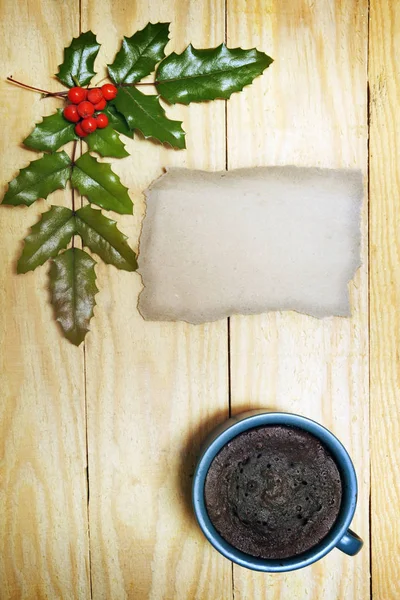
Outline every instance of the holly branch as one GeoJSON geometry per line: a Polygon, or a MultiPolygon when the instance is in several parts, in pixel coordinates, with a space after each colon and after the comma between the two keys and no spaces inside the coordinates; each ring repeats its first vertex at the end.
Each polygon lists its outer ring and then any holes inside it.
{"type": "Polygon", "coordinates": [[[173,53],[166,57],[165,48],[169,40],[169,23],[149,23],[144,29],[124,38],[113,62],[108,65],[109,81],[100,87],[89,87],[95,74],[94,65],[101,46],[92,31],[80,34],[64,51],[64,58],[56,76],[67,89],[53,92],[7,77],[11,83],[41,94],[43,98],[54,97],[68,103],[38,123],[23,142],[28,148],[43,152],[43,156],[22,169],[11,182],[1,204],[14,206],[32,204],[39,198],[45,199],[57,189],[64,189],[69,181],[72,193],[72,209],[52,205],[31,228],[17,265],[17,273],[25,273],[35,269],[50,260],[49,285],[56,318],[66,338],[76,345],[80,345],[89,329],[97,291],[94,255],[116,268],[131,271],[137,270],[136,255],[127,242],[127,237],[118,229],[115,221],[104,216],[101,210],[94,209],[92,205],[121,214],[133,214],[133,204],[127,189],[108,163],[98,161],[93,153],[103,157],[121,158],[129,156],[120,135],[133,138],[135,131],[140,131],[144,137],[177,149],[185,149],[185,132],[180,121],[171,120],[160,101],[185,104],[228,98],[248,85],[272,63],[272,58],[257,50],[230,49],[224,44],[212,49],[195,49],[191,44],[180,54],[173,53]],[[87,151],[75,159],[76,144],[80,139],[89,146],[87,151]],[[76,210],[74,198],[75,189],[89,204],[76,210]],[[140,91],[139,86],[153,86],[157,93],[148,95],[140,91]],[[69,142],[74,142],[71,157],[61,147],[69,142]],[[74,235],[82,239],[82,250],[75,246],[74,235]],[[140,81],[154,72],[154,79],[150,82],[140,81]]]}

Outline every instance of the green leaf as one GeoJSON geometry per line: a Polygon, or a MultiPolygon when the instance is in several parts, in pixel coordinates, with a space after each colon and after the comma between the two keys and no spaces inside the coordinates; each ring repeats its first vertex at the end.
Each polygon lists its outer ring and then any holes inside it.
{"type": "Polygon", "coordinates": [[[106,107],[103,111],[108,117],[109,121],[109,125],[114,129],[120,133],[130,138],[134,138],[134,132],[129,127],[124,116],[118,112],[114,105],[110,101],[106,107]]]}
{"type": "Polygon", "coordinates": [[[122,42],[121,48],[117,54],[113,63],[107,67],[110,77],[116,84],[127,83],[133,83],[139,81],[144,77],[148,75],[154,70],[157,63],[165,56],[164,49],[168,41],[169,23],[150,23],[142,30],[137,32],[129,38],[125,37],[122,42]]]}
{"type": "Polygon", "coordinates": [[[88,31],[73,39],[70,46],[64,49],[64,61],[59,67],[59,71],[56,75],[60,81],[68,87],[74,87],[77,83],[81,86],[88,85],[95,74],[94,68],[94,62],[100,47],[96,40],[96,36],[90,31],[88,31]]]}
{"type": "Polygon", "coordinates": [[[32,162],[26,167],[20,170],[19,175],[10,182],[8,190],[5,195],[3,200],[3,204],[10,205],[19,205],[23,204],[29,206],[39,198],[45,199],[49,194],[58,189],[65,188],[71,172],[71,161],[68,155],[63,151],[58,153],[45,155],[41,158],[32,162]]]}
{"type": "Polygon", "coordinates": [[[85,140],[91,151],[96,152],[102,156],[107,156],[121,158],[128,156],[129,154],[125,149],[125,147],[116,131],[109,126],[102,129],[98,129],[86,137],[85,140]]]}
{"type": "Polygon", "coordinates": [[[89,330],[89,324],[92,317],[95,304],[95,295],[98,291],[96,284],[96,277],[94,267],[96,263],[87,253],[77,248],[70,248],[53,260],[50,270],[50,280],[51,300],[54,307],[56,319],[60,324],[65,336],[69,341],[78,346],[84,339],[86,334],[89,330]]]}
{"type": "Polygon", "coordinates": [[[17,273],[25,273],[32,270],[41,265],[48,259],[57,255],[61,249],[66,248],[72,236],[76,233],[75,228],[75,220],[72,211],[68,208],[57,206],[52,206],[49,211],[43,214],[41,220],[31,228],[31,232],[25,239],[25,243],[23,251],[17,265],[17,273]]]}
{"type": "Polygon", "coordinates": [[[133,205],[128,193],[128,189],[122,185],[119,178],[112,170],[108,163],[100,163],[88,153],[84,153],[76,162],[72,172],[71,183],[78,190],[80,194],[86,196],[88,200],[100,206],[106,210],[112,210],[121,214],[132,214],[133,210],[133,205]]]}
{"type": "Polygon", "coordinates": [[[171,104],[178,103],[186,104],[211,100],[219,98],[228,99],[232,93],[240,91],[264,71],[274,60],[267,55],[255,49],[245,50],[240,48],[228,49],[224,43],[213,49],[195,49],[192,45],[188,46],[182,54],[173,53],[160,63],[156,73],[157,88],[160,95],[171,104]]]}
{"type": "Polygon", "coordinates": [[[83,242],[91,251],[99,256],[106,263],[111,264],[120,269],[128,271],[135,271],[137,267],[136,255],[126,241],[127,237],[117,229],[116,222],[105,217],[100,210],[95,210],[89,204],[76,212],[76,224],[77,232],[81,237],[83,242]]]}
{"type": "Polygon", "coordinates": [[[43,118],[42,122],[36,125],[33,131],[23,142],[27,147],[38,150],[45,151],[55,151],[63,145],[71,141],[79,139],[74,132],[74,124],[66,121],[62,114],[61,109],[58,109],[57,113],[43,118]]]}
{"type": "Polygon", "coordinates": [[[133,87],[120,87],[114,102],[116,107],[119,112],[123,114],[130,128],[140,130],[146,138],[153,138],[177,148],[185,148],[185,134],[179,121],[174,121],[167,118],[164,110],[159,102],[158,96],[146,95],[133,87]]]}

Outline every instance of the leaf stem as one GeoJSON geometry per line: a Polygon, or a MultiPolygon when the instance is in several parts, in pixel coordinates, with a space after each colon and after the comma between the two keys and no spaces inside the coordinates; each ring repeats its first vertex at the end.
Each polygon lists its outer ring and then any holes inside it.
{"type": "Polygon", "coordinates": [[[16,80],[11,76],[10,76],[5,79],[9,82],[20,86],[24,88],[44,94],[47,96],[57,97],[64,98],[67,94],[69,92],[62,92],[64,91],[56,92],[50,92],[50,91],[35,87],[26,84],[17,80],[16,80]]]}
{"type": "Polygon", "coordinates": [[[101,79],[101,80],[94,84],[95,87],[99,86],[102,82],[107,80],[108,78],[108,76],[106,76],[101,79]]]}

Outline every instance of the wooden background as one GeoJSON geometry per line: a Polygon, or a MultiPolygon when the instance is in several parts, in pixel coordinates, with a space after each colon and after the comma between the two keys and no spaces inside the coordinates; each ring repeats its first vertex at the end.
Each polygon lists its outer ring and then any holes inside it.
{"type": "MultiPolygon", "coordinates": [[[[48,202],[40,201],[28,209],[1,208],[0,327],[0,599],[191,600],[396,600],[400,599],[399,561],[400,449],[399,391],[400,213],[400,117],[400,1],[390,0],[155,0],[128,2],[124,0],[1,0],[1,36],[4,56],[1,65],[1,184],[5,184],[36,155],[21,146],[21,141],[43,114],[50,114],[59,103],[4,83],[6,75],[55,91],[59,86],[52,76],[62,59],[63,49],[78,32],[93,29],[102,45],[97,68],[112,60],[122,35],[130,35],[149,21],[170,21],[172,38],[167,50],[181,51],[190,41],[199,47],[215,46],[225,39],[230,46],[259,47],[276,59],[271,68],[250,87],[228,101],[170,109],[169,114],[184,121],[189,149],[176,152],[139,139],[127,143],[132,156],[113,163],[133,196],[136,216],[117,219],[136,248],[144,209],[142,192],[167,164],[214,170],[247,166],[288,164],[363,168],[367,190],[363,220],[363,266],[351,286],[353,318],[318,320],[291,312],[236,318],[202,326],[143,322],[135,308],[141,278],[100,264],[96,316],[85,345],[77,349],[61,338],[53,319],[46,288],[47,266],[22,277],[13,273],[22,238],[48,202]],[[336,550],[312,567],[284,575],[262,575],[234,566],[210,547],[196,526],[190,508],[191,478],[199,446],[206,433],[231,413],[260,406],[293,411],[317,419],[339,436],[351,453],[358,473],[360,492],[353,528],[366,539],[364,550],[353,559],[336,550]]],[[[51,196],[50,203],[70,205],[69,190],[51,196]]]]}

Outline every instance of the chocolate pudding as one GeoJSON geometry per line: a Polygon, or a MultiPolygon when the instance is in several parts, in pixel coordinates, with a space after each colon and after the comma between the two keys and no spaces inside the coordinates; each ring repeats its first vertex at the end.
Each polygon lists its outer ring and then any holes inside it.
{"type": "Polygon", "coordinates": [[[220,451],[211,464],[205,481],[205,503],[211,521],[222,537],[234,547],[250,555],[267,559],[281,559],[296,556],[318,544],[330,531],[339,513],[342,494],[341,478],[335,462],[323,444],[309,432],[293,427],[272,425],[252,429],[235,437],[220,451]]]}

